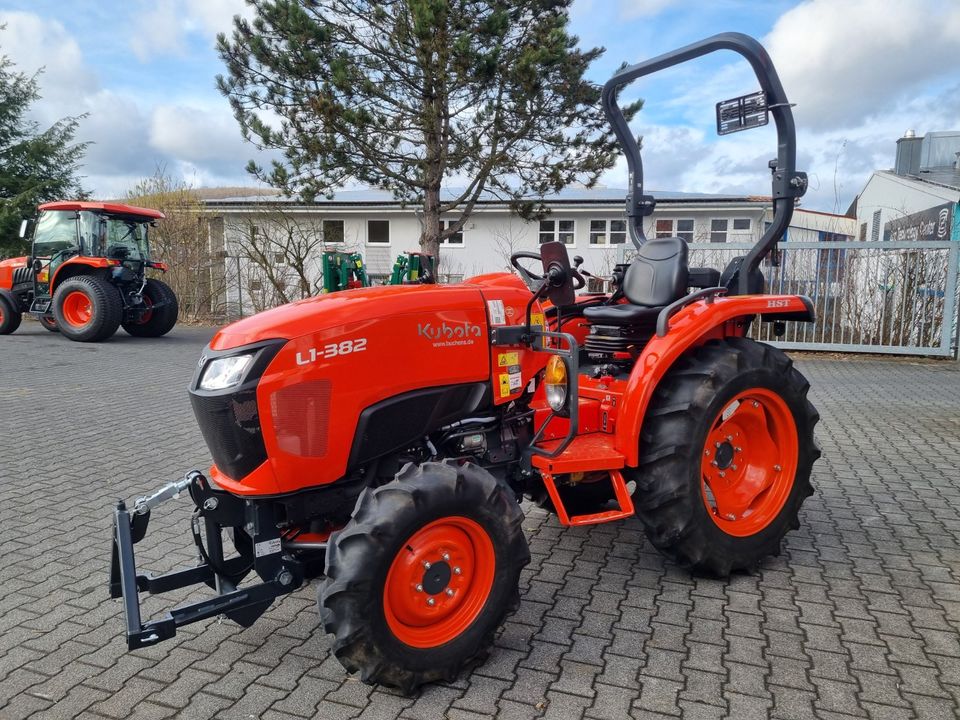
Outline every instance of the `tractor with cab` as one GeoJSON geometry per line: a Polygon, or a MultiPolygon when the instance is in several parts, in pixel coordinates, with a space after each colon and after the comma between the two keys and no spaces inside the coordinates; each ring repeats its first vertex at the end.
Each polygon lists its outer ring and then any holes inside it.
{"type": "Polygon", "coordinates": [[[148,267],[165,273],[167,266],[151,259],[148,239],[149,229],[165,216],[159,211],[116,203],[77,201],[58,201],[39,205],[37,218],[23,220],[19,237],[31,243],[30,255],[0,261],[0,335],[13,333],[19,326],[24,312],[34,315],[44,328],[79,342],[97,342],[110,338],[121,325],[128,334],[139,337],[159,337],[169,332],[175,325],[178,313],[178,301],[173,291],[165,282],[145,276],[148,267]]]}
{"type": "Polygon", "coordinates": [[[335,656],[362,680],[412,690],[424,683],[448,678],[484,656],[505,616],[519,605],[519,574],[529,559],[521,500],[528,497],[555,513],[560,526],[582,526],[636,518],[651,543],[684,568],[720,577],[751,569],[779,549],[811,490],[817,413],[807,398],[809,384],[784,353],[747,335],[757,323],[811,322],[814,309],[806,296],[766,294],[759,264],[782,238],[807,179],[797,168],[794,124],[789,103],[766,51],[750,37],[731,32],[620,70],[603,88],[603,106],[630,165],[627,213],[634,252],[613,293],[576,296],[585,279],[558,241],[512,255],[517,273],[491,273],[448,285],[425,284],[364,288],[297,301],[220,329],[205,350],[189,385],[189,399],[214,463],[114,511],[110,590],[123,601],[128,648],[149,646],[171,637],[184,625],[221,615],[248,627],[278,598],[317,576],[321,628],[332,636],[335,656]],[[773,220],[753,249],[723,269],[689,268],[687,244],[680,237],[646,239],[642,226],[656,200],[644,193],[640,150],[616,102],[622,86],[649,73],[719,50],[732,50],[749,60],[762,87],[759,93],[717,106],[721,132],[774,119],[780,145],[772,169],[773,220]],[[134,551],[160,504],[185,492],[191,499],[198,565],[155,577],[137,571],[134,551]],[[215,594],[147,621],[141,617],[140,593],[158,593],[203,584],[215,594]]]}

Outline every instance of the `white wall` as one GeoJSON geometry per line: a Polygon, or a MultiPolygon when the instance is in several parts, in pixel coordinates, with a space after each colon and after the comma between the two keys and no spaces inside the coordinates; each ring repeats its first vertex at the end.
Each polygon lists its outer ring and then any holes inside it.
{"type": "Polygon", "coordinates": [[[865,225],[865,238],[868,242],[873,239],[883,240],[883,231],[886,223],[923,210],[948,202],[960,202],[960,193],[950,189],[901,177],[888,171],[878,171],[873,174],[861,193],[857,203],[857,231],[856,238],[860,237],[861,228],[865,225]],[[880,212],[878,224],[873,221],[876,211],[880,212]]]}
{"type": "MultiPolygon", "coordinates": [[[[420,222],[414,211],[371,207],[319,208],[292,207],[287,210],[318,226],[324,220],[342,220],[344,224],[344,242],[338,249],[362,252],[368,274],[375,276],[389,275],[397,256],[411,250],[419,250],[420,222]],[[390,244],[369,243],[367,220],[387,220],[390,224],[390,244]]],[[[463,231],[463,245],[441,245],[441,274],[464,277],[508,269],[510,253],[520,250],[536,250],[539,244],[539,221],[523,221],[505,209],[480,208],[468,220],[463,231]]],[[[753,242],[761,235],[766,204],[758,201],[738,203],[659,204],[653,215],[645,220],[645,231],[648,237],[654,237],[657,220],[693,219],[694,223],[694,242],[709,242],[712,219],[728,219],[727,242],[753,242]],[[740,218],[750,219],[750,230],[734,232],[732,220],[740,218]]],[[[591,220],[606,220],[608,231],[612,220],[625,220],[622,204],[557,206],[547,218],[555,222],[571,219],[574,223],[574,242],[568,246],[569,256],[581,255],[584,259],[584,268],[598,275],[609,274],[623,251],[633,249],[628,238],[624,244],[590,244],[591,220]]],[[[237,255],[236,237],[258,221],[254,210],[239,205],[216,211],[224,217],[226,251],[232,256],[237,255]]],[[[238,299],[235,280],[226,294],[228,303],[236,305],[238,299]]],[[[321,261],[318,253],[310,265],[317,279],[321,275],[321,261]]],[[[236,277],[236,260],[229,257],[226,261],[228,277],[236,277]]],[[[248,297],[243,297],[244,313],[252,311],[248,297]]],[[[456,220],[454,215],[445,219],[456,220]]]]}

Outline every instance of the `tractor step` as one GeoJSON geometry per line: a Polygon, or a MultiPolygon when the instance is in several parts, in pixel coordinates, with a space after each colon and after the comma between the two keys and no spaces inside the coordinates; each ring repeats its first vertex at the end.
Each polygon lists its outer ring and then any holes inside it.
{"type": "MultiPolygon", "coordinates": [[[[530,463],[538,469],[554,474],[622,469],[625,464],[625,457],[612,446],[613,436],[606,433],[591,433],[576,436],[562,452],[555,456],[533,455],[530,463]]],[[[563,440],[553,440],[538,443],[538,447],[549,452],[559,447],[563,440]]]]}
{"type": "Polygon", "coordinates": [[[548,473],[540,473],[549,496],[557,513],[561,525],[568,526],[579,526],[597,524],[628,518],[634,515],[634,508],[629,490],[620,471],[616,469],[610,469],[609,474],[619,508],[594,513],[572,516],[568,514],[558,491],[553,475],[548,473]]]}

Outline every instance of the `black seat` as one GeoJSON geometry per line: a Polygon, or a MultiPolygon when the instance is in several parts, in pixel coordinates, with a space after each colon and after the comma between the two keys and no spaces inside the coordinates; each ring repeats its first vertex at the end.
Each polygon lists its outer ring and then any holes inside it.
{"type": "Polygon", "coordinates": [[[622,326],[644,326],[655,322],[660,309],[685,295],[688,284],[688,247],[685,241],[676,237],[651,239],[645,242],[624,275],[622,290],[629,303],[585,308],[583,314],[591,323],[622,326]]]}

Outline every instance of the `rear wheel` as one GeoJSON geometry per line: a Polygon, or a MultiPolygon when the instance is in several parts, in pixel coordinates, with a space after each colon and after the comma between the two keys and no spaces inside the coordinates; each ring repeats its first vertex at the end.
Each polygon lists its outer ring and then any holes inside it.
{"type": "Polygon", "coordinates": [[[166,334],[175,326],[178,315],[178,303],[175,293],[167,284],[159,280],[148,279],[143,294],[143,300],[148,309],[135,320],[122,322],[123,329],[130,335],[140,337],[158,337],[166,334]]]}
{"type": "Polygon", "coordinates": [[[819,416],[806,397],[809,384],[782,351],[741,337],[710,342],[679,361],[662,380],[650,404],[640,442],[640,465],[627,474],[638,483],[634,499],[637,513],[652,544],[683,566],[722,577],[734,570],[751,568],[768,555],[778,553],[785,533],[799,526],[798,513],[803,502],[813,491],[809,480],[813,462],[821,455],[812,433],[819,416]]]}
{"type": "Polygon", "coordinates": [[[335,635],[334,652],[349,672],[360,671],[363,682],[395,686],[409,692],[425,682],[454,678],[465,666],[480,659],[492,644],[494,632],[519,603],[519,574],[530,558],[522,527],[523,516],[512,490],[484,470],[470,464],[427,463],[420,466],[408,465],[391,483],[362,492],[351,520],[330,538],[326,561],[326,577],[318,593],[323,629],[335,635]]]}
{"type": "Polygon", "coordinates": [[[39,318],[39,321],[42,327],[51,332],[59,332],[59,328],[56,321],[53,317],[44,315],[39,318]]]}
{"type": "Polygon", "coordinates": [[[55,320],[62,334],[71,340],[83,342],[96,342],[104,340],[112,336],[119,326],[122,313],[122,303],[117,289],[106,280],[96,276],[77,276],[63,281],[58,287],[53,297],[53,311],[55,320]]]}
{"type": "Polygon", "coordinates": [[[0,335],[12,334],[20,325],[22,320],[22,314],[18,308],[13,307],[7,298],[0,294],[0,335]]]}

